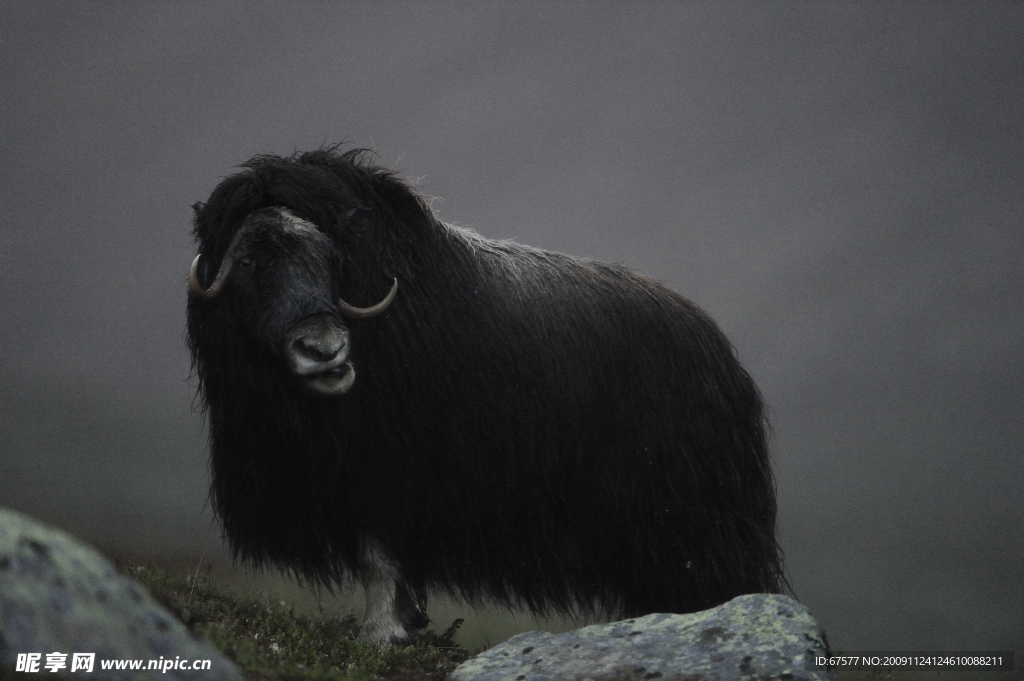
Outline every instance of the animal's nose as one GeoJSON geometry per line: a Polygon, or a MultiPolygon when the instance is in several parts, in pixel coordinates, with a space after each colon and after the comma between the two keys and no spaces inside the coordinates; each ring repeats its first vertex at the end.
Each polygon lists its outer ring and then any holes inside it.
{"type": "Polygon", "coordinates": [[[316,336],[304,336],[295,342],[297,350],[314,361],[332,361],[346,344],[345,338],[339,335],[318,335],[316,336]]]}
{"type": "Polygon", "coordinates": [[[329,362],[337,357],[347,344],[347,334],[335,328],[329,327],[328,328],[304,335],[293,342],[293,349],[303,358],[313,362],[329,362]]]}

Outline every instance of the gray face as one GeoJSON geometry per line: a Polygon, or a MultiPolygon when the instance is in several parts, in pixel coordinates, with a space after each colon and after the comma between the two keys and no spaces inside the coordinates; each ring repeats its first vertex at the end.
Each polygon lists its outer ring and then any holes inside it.
{"type": "Polygon", "coordinates": [[[310,391],[327,396],[343,394],[351,388],[355,379],[355,370],[349,358],[349,333],[339,313],[333,279],[340,261],[333,243],[313,225],[280,208],[260,210],[248,217],[242,229],[247,231],[234,255],[234,263],[230,274],[232,292],[241,313],[240,317],[248,332],[271,353],[283,359],[293,376],[310,391]]]}

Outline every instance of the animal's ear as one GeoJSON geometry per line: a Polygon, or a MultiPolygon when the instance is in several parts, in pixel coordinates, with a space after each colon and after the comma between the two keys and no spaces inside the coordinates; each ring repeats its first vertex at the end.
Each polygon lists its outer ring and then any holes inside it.
{"type": "Polygon", "coordinates": [[[195,202],[191,207],[193,211],[195,217],[199,215],[203,210],[205,208],[205,204],[202,202],[195,202]]]}

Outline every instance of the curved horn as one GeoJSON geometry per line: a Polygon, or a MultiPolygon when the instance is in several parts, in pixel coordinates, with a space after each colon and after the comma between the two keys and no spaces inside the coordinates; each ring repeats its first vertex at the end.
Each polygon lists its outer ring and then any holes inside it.
{"type": "Polygon", "coordinates": [[[210,300],[218,296],[222,291],[226,283],[227,278],[235,259],[235,253],[245,233],[251,230],[251,226],[247,226],[238,230],[231,241],[222,261],[221,265],[209,289],[203,289],[199,281],[198,272],[198,267],[201,254],[197,254],[191,265],[189,273],[189,285],[190,291],[204,300],[210,300]]]}
{"type": "Polygon", "coordinates": [[[341,313],[348,317],[356,319],[364,319],[374,317],[384,312],[390,305],[396,296],[398,285],[397,279],[395,279],[389,292],[382,301],[372,306],[363,308],[353,306],[340,298],[338,300],[338,307],[341,313]]]}

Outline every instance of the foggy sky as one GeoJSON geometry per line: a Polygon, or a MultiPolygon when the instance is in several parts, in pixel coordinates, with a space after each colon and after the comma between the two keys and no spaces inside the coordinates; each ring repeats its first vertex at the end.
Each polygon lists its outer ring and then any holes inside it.
{"type": "Polygon", "coordinates": [[[1024,6],[1020,3],[397,3],[0,3],[0,16],[0,503],[57,523],[110,550],[143,546],[184,552],[219,543],[203,512],[208,474],[183,337],[187,269],[193,255],[189,208],[253,153],[291,153],[341,141],[369,148],[432,197],[441,218],[499,238],[625,264],[655,277],[707,309],[727,333],[770,404],[782,540],[795,593],[822,622],[836,648],[1024,648],[1024,420],[1024,224],[1024,6]]]}

